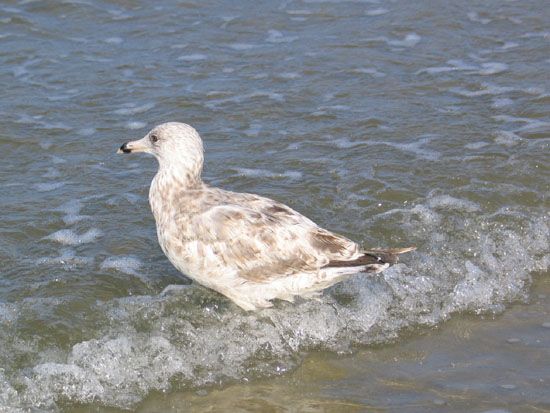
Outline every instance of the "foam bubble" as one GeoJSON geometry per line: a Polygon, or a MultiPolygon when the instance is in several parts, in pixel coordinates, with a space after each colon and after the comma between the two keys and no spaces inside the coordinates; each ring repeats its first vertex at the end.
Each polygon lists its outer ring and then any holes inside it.
{"type": "Polygon", "coordinates": [[[144,128],[147,124],[146,122],[138,121],[130,121],[125,124],[125,128],[132,130],[135,130],[144,128]]]}
{"type": "Polygon", "coordinates": [[[519,45],[518,43],[514,42],[506,41],[501,47],[502,50],[507,50],[509,49],[518,47],[519,45]]]}
{"type": "Polygon", "coordinates": [[[508,106],[513,105],[514,101],[512,99],[508,98],[496,98],[495,100],[494,98],[491,106],[494,108],[500,108],[508,106]]]}
{"type": "Polygon", "coordinates": [[[103,40],[107,43],[112,44],[119,44],[123,43],[123,39],[119,37],[110,37],[103,40]]]}
{"type": "Polygon", "coordinates": [[[42,140],[38,142],[38,146],[39,145],[41,149],[46,149],[44,150],[50,149],[53,144],[54,143],[50,140],[42,140]]]}
{"type": "Polygon", "coordinates": [[[436,138],[432,136],[425,136],[420,138],[414,142],[406,143],[400,143],[389,141],[365,141],[370,145],[386,145],[397,149],[405,152],[409,152],[414,153],[417,157],[430,160],[436,160],[441,157],[441,153],[437,151],[426,148],[426,145],[436,138]]]}
{"type": "Polygon", "coordinates": [[[76,131],[81,136],[82,136],[88,137],[94,135],[97,131],[96,129],[92,127],[87,127],[89,128],[82,128],[76,131]]]}
{"type": "MultiPolygon", "coordinates": [[[[13,323],[17,318],[17,311],[16,307],[12,304],[1,302],[0,303],[0,323],[13,323]]],[[[1,372],[2,370],[0,368],[0,383],[1,381],[1,372]]]]}
{"type": "Polygon", "coordinates": [[[237,51],[243,51],[252,49],[258,47],[257,45],[245,43],[233,43],[228,45],[229,47],[230,48],[237,51]]]}
{"type": "Polygon", "coordinates": [[[418,70],[416,74],[428,73],[429,74],[436,74],[455,71],[464,71],[470,74],[486,75],[490,75],[502,73],[508,69],[508,64],[497,62],[489,62],[483,63],[479,66],[474,64],[464,62],[463,60],[457,59],[452,59],[447,62],[451,66],[431,67],[418,70]]]}
{"type": "Polygon", "coordinates": [[[180,61],[185,61],[190,62],[206,60],[207,58],[207,56],[203,54],[197,53],[193,54],[189,54],[180,56],[176,59],[180,61]]]}
{"type": "Polygon", "coordinates": [[[93,228],[84,233],[78,234],[70,229],[66,229],[60,230],[46,237],[46,239],[54,241],[60,243],[64,245],[75,245],[94,242],[95,240],[103,235],[101,231],[97,228],[93,228]]]}
{"type": "Polygon", "coordinates": [[[473,22],[477,22],[483,24],[483,25],[487,24],[491,22],[491,19],[487,18],[481,18],[477,12],[473,11],[469,12],[467,14],[468,19],[473,22]]]}
{"type": "Polygon", "coordinates": [[[386,41],[389,45],[401,47],[413,47],[418,44],[421,40],[421,38],[418,34],[414,33],[409,33],[411,34],[407,34],[403,40],[386,40],[386,41]]]}
{"type": "Polygon", "coordinates": [[[250,125],[248,129],[244,131],[244,134],[248,136],[258,136],[259,132],[262,130],[262,126],[261,123],[253,121],[250,125]]]}
{"type": "Polygon", "coordinates": [[[496,115],[492,117],[499,121],[517,123],[523,123],[524,125],[514,130],[516,132],[523,132],[521,131],[529,132],[546,131],[550,126],[550,122],[537,119],[521,117],[512,116],[508,115],[496,115]]]}
{"type": "Polygon", "coordinates": [[[29,411],[21,408],[22,404],[18,393],[5,377],[3,369],[0,369],[0,409],[4,412],[21,413],[29,411]]]}
{"type": "Polygon", "coordinates": [[[57,211],[66,213],[63,219],[66,224],[71,225],[84,219],[90,218],[89,216],[85,216],[79,214],[83,206],[81,201],[77,199],[72,199],[59,206],[56,210],[57,211]]]}
{"type": "Polygon", "coordinates": [[[284,73],[279,73],[276,75],[278,78],[290,80],[295,79],[302,77],[302,75],[296,72],[282,72],[284,73]]]}
{"type": "Polygon", "coordinates": [[[510,147],[516,145],[522,141],[523,139],[519,136],[513,132],[509,131],[498,131],[494,139],[495,143],[510,147]]]}
{"type": "Polygon", "coordinates": [[[381,72],[374,68],[357,68],[351,70],[352,73],[373,75],[371,76],[376,77],[384,77],[387,75],[386,74],[381,72]]]}
{"type": "Polygon", "coordinates": [[[354,147],[364,145],[367,143],[363,141],[352,141],[348,138],[338,138],[336,139],[329,137],[329,142],[339,148],[345,149],[354,147]]]}
{"type": "Polygon", "coordinates": [[[142,265],[141,261],[134,257],[128,256],[113,256],[105,259],[101,266],[101,270],[113,269],[128,274],[133,275],[137,275],[139,269],[142,265]]]}
{"type": "Polygon", "coordinates": [[[61,172],[57,169],[53,167],[48,167],[46,172],[43,175],[42,173],[42,177],[47,178],[57,178],[61,176],[61,172]]]}
{"type": "Polygon", "coordinates": [[[42,257],[37,259],[36,263],[40,265],[56,265],[58,264],[70,268],[77,266],[86,265],[92,264],[94,260],[92,257],[77,256],[75,251],[69,248],[64,248],[60,250],[60,255],[57,257],[42,257]]]}
{"type": "Polygon", "coordinates": [[[267,42],[274,43],[289,43],[293,42],[298,39],[298,36],[286,36],[281,32],[277,30],[269,30],[268,32],[268,36],[266,39],[267,42]]]}
{"type": "Polygon", "coordinates": [[[302,173],[298,171],[287,171],[280,173],[275,172],[263,169],[238,168],[235,170],[241,175],[251,177],[279,178],[277,179],[283,178],[298,179],[302,178],[302,173]]]}
{"type": "Polygon", "coordinates": [[[151,109],[156,106],[155,105],[154,103],[148,103],[138,106],[134,104],[130,104],[125,107],[118,109],[113,111],[114,114],[121,115],[133,115],[143,113],[151,109]]]}
{"type": "Polygon", "coordinates": [[[488,95],[496,95],[506,93],[514,90],[514,88],[508,87],[504,87],[488,84],[482,84],[480,89],[476,90],[470,90],[459,87],[453,87],[448,90],[458,95],[466,97],[476,97],[488,95]]]}
{"type": "Polygon", "coordinates": [[[378,8],[374,9],[368,10],[365,12],[365,15],[370,16],[377,16],[385,14],[389,12],[389,10],[384,8],[378,8]]]}
{"type": "Polygon", "coordinates": [[[66,182],[54,182],[52,183],[41,183],[33,185],[33,186],[37,191],[42,192],[47,192],[55,190],[60,188],[64,186],[66,182]]]}
{"type": "Polygon", "coordinates": [[[475,142],[467,144],[465,146],[466,149],[470,149],[475,150],[480,149],[489,145],[489,143],[484,141],[477,141],[479,142],[475,142]]]}
{"type": "Polygon", "coordinates": [[[481,75],[489,75],[502,73],[508,69],[508,65],[504,63],[494,62],[489,62],[485,63],[481,64],[482,69],[477,72],[481,75]]]}

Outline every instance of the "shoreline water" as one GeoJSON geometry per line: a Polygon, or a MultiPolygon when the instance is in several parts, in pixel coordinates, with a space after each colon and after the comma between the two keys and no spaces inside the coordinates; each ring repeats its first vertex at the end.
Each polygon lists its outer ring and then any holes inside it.
{"type": "Polygon", "coordinates": [[[501,314],[476,315],[467,313],[457,314],[433,328],[419,328],[402,335],[393,343],[356,349],[353,355],[338,356],[333,353],[311,353],[295,371],[282,376],[259,380],[251,384],[241,383],[173,393],[169,395],[151,395],[135,409],[138,413],[195,411],[208,412],[296,411],[305,412],[360,412],[364,411],[381,412],[514,412],[537,413],[550,411],[550,395],[547,390],[550,385],[550,278],[548,273],[535,274],[528,302],[514,302],[501,314]]]}

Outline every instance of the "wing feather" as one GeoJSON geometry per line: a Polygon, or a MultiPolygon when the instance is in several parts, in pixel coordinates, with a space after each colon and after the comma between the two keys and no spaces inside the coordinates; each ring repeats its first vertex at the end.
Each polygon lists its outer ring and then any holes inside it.
{"type": "Polygon", "coordinates": [[[210,248],[215,256],[226,266],[236,270],[241,277],[253,282],[265,282],[277,277],[286,276],[302,272],[310,272],[318,270],[332,260],[348,260],[360,255],[358,245],[349,239],[332,233],[319,227],[307,218],[285,205],[269,199],[253,195],[218,191],[216,201],[203,206],[202,211],[191,216],[184,214],[186,228],[184,232],[193,234],[196,241],[202,244],[202,249],[210,248]]]}

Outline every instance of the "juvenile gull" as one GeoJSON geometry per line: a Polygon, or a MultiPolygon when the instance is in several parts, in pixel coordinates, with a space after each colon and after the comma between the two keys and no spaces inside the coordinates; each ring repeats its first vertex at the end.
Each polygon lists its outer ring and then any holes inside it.
{"type": "Polygon", "coordinates": [[[232,192],[206,185],[201,179],[203,163],[203,147],[201,138],[195,129],[184,123],[170,122],[157,126],[141,139],[123,144],[117,153],[147,152],[155,156],[160,166],[150,186],[149,201],[156,223],[159,244],[171,263],[180,271],[195,281],[224,295],[246,310],[255,310],[272,306],[271,299],[281,299],[291,301],[297,296],[309,298],[319,295],[320,291],[357,273],[378,273],[397,261],[397,255],[415,248],[365,250],[351,240],[321,228],[309,219],[282,203],[253,194],[232,192]]]}

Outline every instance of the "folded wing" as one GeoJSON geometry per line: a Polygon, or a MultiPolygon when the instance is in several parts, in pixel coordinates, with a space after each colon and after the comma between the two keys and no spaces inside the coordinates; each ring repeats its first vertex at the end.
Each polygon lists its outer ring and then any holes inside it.
{"type": "Polygon", "coordinates": [[[356,260],[363,255],[356,243],[342,236],[334,234],[319,227],[307,218],[283,204],[267,199],[251,195],[234,203],[223,202],[216,205],[206,206],[202,212],[187,218],[181,225],[188,225],[186,233],[193,233],[196,242],[201,243],[201,249],[209,248],[220,261],[238,272],[241,277],[254,282],[265,282],[277,277],[286,276],[298,273],[316,271],[332,262],[356,260]]]}

